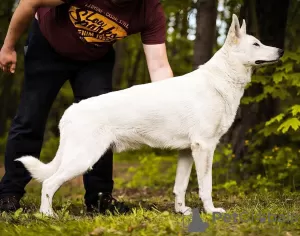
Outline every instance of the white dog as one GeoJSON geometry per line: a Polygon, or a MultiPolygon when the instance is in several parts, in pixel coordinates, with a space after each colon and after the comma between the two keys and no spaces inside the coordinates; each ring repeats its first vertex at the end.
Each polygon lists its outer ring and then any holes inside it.
{"type": "Polygon", "coordinates": [[[185,195],[193,162],[195,162],[199,187],[199,195],[204,204],[204,208],[207,213],[218,212],[226,212],[221,208],[215,208],[212,199],[212,165],[214,151],[222,135],[227,132],[234,120],[246,84],[250,82],[252,71],[255,66],[277,62],[283,54],[283,50],[263,45],[260,41],[246,33],[246,25],[244,20],[241,29],[237,16],[233,15],[232,22],[224,45],[208,62],[192,72],[185,75],[156,82],[137,86],[84,100],[69,107],[64,114],[59,125],[61,136],[59,148],[53,161],[48,164],[44,164],[34,157],[26,156],[19,158],[34,178],[43,182],[40,212],[53,216],[52,199],[54,194],[63,183],[89,170],[110,147],[117,153],[129,149],[135,149],[144,144],[157,148],[168,148],[180,150],[174,190],[175,196],[175,211],[185,214],[191,214],[191,209],[185,205],[185,195]]]}

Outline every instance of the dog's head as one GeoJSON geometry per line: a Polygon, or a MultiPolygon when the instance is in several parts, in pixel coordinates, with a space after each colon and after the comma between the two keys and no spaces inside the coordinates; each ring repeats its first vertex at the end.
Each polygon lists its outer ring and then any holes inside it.
{"type": "Polygon", "coordinates": [[[241,28],[239,22],[237,15],[233,14],[232,21],[226,40],[224,45],[227,49],[230,54],[232,55],[244,65],[247,66],[260,66],[277,62],[283,55],[284,51],[281,49],[264,45],[257,39],[251,35],[247,35],[246,30],[246,23],[244,19],[241,28]]]}

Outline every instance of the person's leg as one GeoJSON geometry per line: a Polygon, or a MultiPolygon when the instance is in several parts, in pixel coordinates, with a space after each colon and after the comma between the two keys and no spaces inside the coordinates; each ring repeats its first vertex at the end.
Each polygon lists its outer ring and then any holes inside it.
{"type": "MultiPolygon", "coordinates": [[[[112,75],[114,64],[115,54],[113,49],[105,56],[100,60],[89,62],[82,63],[82,65],[76,76],[70,80],[73,91],[74,92],[75,102],[80,102],[81,100],[96,96],[107,93],[112,91],[112,75]]],[[[97,163],[93,166],[92,170],[86,173],[83,177],[84,185],[86,190],[85,197],[85,202],[88,208],[92,206],[97,206],[98,196],[98,192],[106,192],[111,193],[113,189],[113,154],[111,150],[110,150],[105,153],[97,163]]]]}
{"type": "MultiPolygon", "coordinates": [[[[24,188],[31,179],[29,172],[25,168],[22,163],[13,160],[24,155],[31,155],[38,158],[40,154],[47,117],[52,104],[61,87],[69,77],[68,63],[59,56],[50,46],[46,40],[42,35],[39,29],[38,23],[34,21],[31,32],[29,36],[28,45],[25,56],[25,77],[22,89],[20,103],[16,115],[13,120],[10,128],[6,146],[5,159],[5,174],[1,180],[0,185],[0,200],[10,196],[14,196],[18,202],[25,192],[24,188]]],[[[0,211],[10,207],[4,204],[2,200],[0,205],[0,211]]]]}

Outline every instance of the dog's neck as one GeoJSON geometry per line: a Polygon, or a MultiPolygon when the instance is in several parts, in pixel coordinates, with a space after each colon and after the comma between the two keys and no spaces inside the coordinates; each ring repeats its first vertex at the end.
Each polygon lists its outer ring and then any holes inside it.
{"type": "Polygon", "coordinates": [[[209,73],[208,77],[217,92],[223,100],[225,105],[225,110],[226,114],[235,116],[237,110],[240,103],[240,100],[243,95],[246,86],[251,80],[252,68],[248,68],[238,61],[231,55],[226,47],[222,47],[211,59],[211,60],[198,68],[203,73],[209,73]]]}
{"type": "Polygon", "coordinates": [[[208,71],[212,71],[215,75],[216,71],[219,75],[219,79],[220,79],[227,82],[228,83],[233,87],[240,90],[240,89],[244,90],[246,86],[251,80],[251,78],[253,71],[252,67],[249,67],[245,66],[241,63],[232,55],[230,53],[225,44],[207,63],[203,65],[208,71]]]}

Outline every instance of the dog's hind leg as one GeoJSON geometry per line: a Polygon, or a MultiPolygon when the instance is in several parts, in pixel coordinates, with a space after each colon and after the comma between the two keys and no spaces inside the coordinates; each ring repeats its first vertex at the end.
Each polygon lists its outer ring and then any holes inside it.
{"type": "Polygon", "coordinates": [[[72,145],[68,145],[67,149],[65,149],[63,155],[61,164],[56,172],[50,177],[43,182],[42,189],[40,212],[46,215],[51,216],[55,216],[52,207],[52,202],[53,196],[63,183],[77,176],[81,175],[90,169],[101,157],[107,150],[110,146],[110,142],[97,142],[97,140],[92,139],[87,140],[78,147],[72,147],[72,145]]]}
{"type": "Polygon", "coordinates": [[[181,213],[185,215],[190,215],[192,212],[190,207],[185,206],[185,196],[193,163],[193,159],[192,157],[191,150],[181,150],[179,152],[177,168],[175,182],[173,192],[175,195],[175,210],[177,213],[181,213]]]}
{"type": "Polygon", "coordinates": [[[203,203],[204,209],[207,213],[211,213],[216,212],[223,213],[226,211],[221,208],[215,208],[212,199],[212,172],[213,156],[216,145],[209,145],[203,142],[196,142],[191,145],[192,150],[192,154],[194,159],[199,187],[199,195],[203,203]]]}

